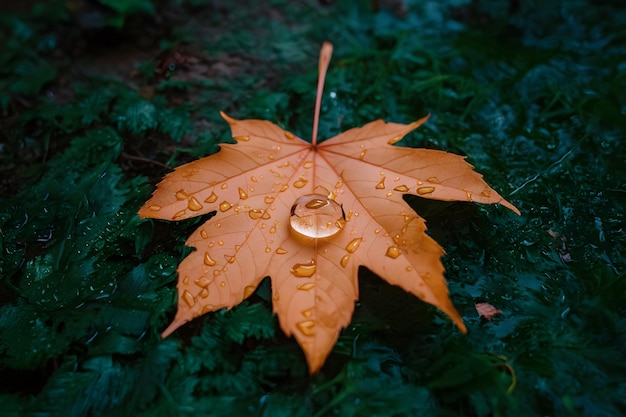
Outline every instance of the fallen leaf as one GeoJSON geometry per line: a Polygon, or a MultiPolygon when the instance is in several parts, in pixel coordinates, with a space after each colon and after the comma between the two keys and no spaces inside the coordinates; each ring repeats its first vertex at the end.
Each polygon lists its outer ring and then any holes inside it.
{"type": "Polygon", "coordinates": [[[485,319],[490,320],[495,316],[504,312],[496,308],[491,304],[484,302],[479,303],[475,303],[475,307],[477,312],[480,317],[484,317],[485,319]]]}
{"type": "Polygon", "coordinates": [[[173,321],[163,333],[164,338],[193,318],[223,308],[231,308],[253,293],[263,277],[271,276],[274,311],[284,332],[295,337],[305,354],[311,374],[318,371],[335,344],[341,329],[349,324],[358,295],[358,267],[363,265],[390,283],[402,288],[445,312],[464,333],[467,329],[449,298],[441,261],[443,250],[426,232],[425,221],[401,198],[408,193],[430,199],[498,203],[519,214],[518,210],[487,185],[462,157],[441,151],[393,146],[396,142],[426,121],[428,116],[407,125],[378,120],[348,131],[318,144],[316,138],[322,87],[332,48],[327,42],[320,57],[320,75],[312,142],[308,142],[266,120],[238,120],[220,113],[230,125],[236,144],[221,144],[218,153],[179,167],[164,178],[153,195],[138,212],[141,217],[176,220],[217,212],[189,237],[186,244],[196,249],[178,267],[178,310],[173,321]]]}

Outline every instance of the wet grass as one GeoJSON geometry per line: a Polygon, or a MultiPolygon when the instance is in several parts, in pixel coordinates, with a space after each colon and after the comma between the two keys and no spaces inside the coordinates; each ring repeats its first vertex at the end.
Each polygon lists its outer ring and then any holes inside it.
{"type": "Polygon", "coordinates": [[[189,0],[166,3],[135,0],[133,9],[119,9],[104,1],[83,4],[43,2],[26,11],[3,11],[0,20],[0,102],[0,415],[278,415],[609,416],[626,414],[626,312],[622,298],[626,292],[624,215],[626,186],[625,116],[626,12],[617,2],[504,2],[406,1],[406,12],[384,1],[336,2],[326,7],[313,1],[244,2],[238,7],[189,0]],[[362,269],[359,302],[351,325],[345,329],[321,373],[309,378],[299,347],[281,334],[271,313],[268,279],[242,306],[198,319],[164,341],[158,336],[175,312],[175,268],[188,252],[183,243],[201,219],[173,223],[141,221],[134,215],[163,174],[173,167],[217,150],[217,142],[230,140],[219,109],[239,118],[267,118],[307,138],[311,133],[318,47],[326,39],[336,46],[327,81],[320,132],[322,139],[377,118],[406,123],[431,112],[428,123],[403,141],[403,145],[440,149],[465,155],[494,188],[522,210],[520,218],[498,207],[433,202],[407,196],[409,203],[428,220],[430,234],[443,246],[451,296],[470,330],[462,336],[443,315],[362,269]],[[477,315],[474,304],[487,301],[503,312],[489,321],[477,315]]]}

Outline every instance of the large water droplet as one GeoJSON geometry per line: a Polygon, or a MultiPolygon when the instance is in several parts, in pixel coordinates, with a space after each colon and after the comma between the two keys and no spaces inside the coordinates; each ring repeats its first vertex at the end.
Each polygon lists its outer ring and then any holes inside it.
{"type": "Polygon", "coordinates": [[[377,189],[384,189],[385,187],[385,182],[386,178],[384,175],[381,180],[379,182],[375,187],[377,189]]]}
{"type": "Polygon", "coordinates": [[[225,201],[221,203],[219,207],[220,209],[220,211],[224,212],[230,209],[232,206],[229,202],[225,201]]]}
{"type": "Polygon", "coordinates": [[[350,254],[347,254],[343,256],[340,261],[341,266],[344,268],[346,267],[350,258],[350,254]]]}
{"type": "Polygon", "coordinates": [[[207,239],[208,238],[208,234],[205,230],[201,230],[200,233],[200,234],[203,239],[207,239]]]}
{"type": "Polygon", "coordinates": [[[335,235],[341,231],[345,225],[346,221],[342,207],[335,201],[321,194],[308,194],[297,199],[291,209],[290,225],[293,231],[310,238],[326,238],[335,235]]]}
{"type": "Polygon", "coordinates": [[[305,277],[310,277],[314,275],[316,271],[317,267],[315,260],[311,259],[309,262],[301,264],[302,263],[297,263],[292,267],[291,272],[293,275],[300,278],[305,277]]]}
{"type": "Polygon", "coordinates": [[[248,194],[240,187],[239,186],[238,191],[240,199],[244,200],[248,198],[248,194]]]}

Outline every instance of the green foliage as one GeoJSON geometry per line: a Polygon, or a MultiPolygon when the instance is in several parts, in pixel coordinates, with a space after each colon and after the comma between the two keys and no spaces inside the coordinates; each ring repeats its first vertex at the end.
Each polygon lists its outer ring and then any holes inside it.
{"type": "Polygon", "coordinates": [[[328,416],[506,416],[610,416],[626,414],[625,354],[626,350],[624,195],[626,184],[624,70],[626,14],[617,2],[520,2],[517,10],[497,0],[425,2],[406,0],[406,14],[384,2],[336,2],[329,6],[283,0],[232,5],[184,0],[169,2],[100,0],[75,7],[66,2],[39,2],[27,13],[0,14],[0,305],[0,416],[328,416]],[[519,219],[496,207],[436,202],[407,196],[408,203],[427,218],[430,233],[446,250],[445,262],[451,295],[470,331],[460,336],[445,317],[397,288],[390,287],[366,270],[361,270],[360,299],[353,318],[321,372],[310,378],[301,352],[294,341],[284,337],[272,315],[270,284],[266,279],[247,302],[231,310],[208,314],[163,341],[159,335],[174,314],[176,266],[188,252],[184,240],[203,218],[173,224],[139,220],[135,213],[167,169],[217,150],[217,143],[231,140],[218,109],[238,118],[270,118],[304,138],[310,137],[318,45],[328,39],[336,45],[324,97],[320,136],[327,137],[377,118],[407,123],[430,112],[431,120],[401,144],[464,153],[488,182],[523,211],[519,219]],[[489,321],[476,314],[474,303],[487,301],[503,312],[489,321]]]}

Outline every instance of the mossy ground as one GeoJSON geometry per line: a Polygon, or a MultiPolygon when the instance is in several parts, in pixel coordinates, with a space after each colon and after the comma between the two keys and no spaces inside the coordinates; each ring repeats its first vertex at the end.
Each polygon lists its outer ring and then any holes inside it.
{"type": "Polygon", "coordinates": [[[232,2],[210,1],[31,1],[0,13],[0,284],[0,416],[118,416],[122,415],[411,416],[612,416],[626,414],[626,238],[624,216],[626,205],[626,10],[619,1],[376,1],[330,2],[273,0],[232,2]],[[272,314],[267,279],[249,300],[231,311],[205,315],[164,341],[158,336],[175,311],[175,268],[188,252],[184,240],[202,219],[173,223],[139,220],[135,214],[162,175],[174,167],[217,150],[217,143],[230,140],[219,109],[239,118],[267,118],[304,137],[310,137],[319,45],[327,39],[336,45],[327,81],[320,132],[322,139],[377,118],[406,123],[431,112],[429,123],[403,141],[404,145],[440,149],[465,155],[494,188],[522,210],[520,218],[499,207],[441,203],[408,197],[410,204],[428,220],[429,231],[446,250],[445,262],[451,295],[470,331],[462,336],[445,316],[362,269],[360,299],[352,322],[319,374],[309,377],[299,346],[282,335],[272,314]],[[488,321],[476,314],[474,303],[487,301],[504,312],[488,321]]]}

